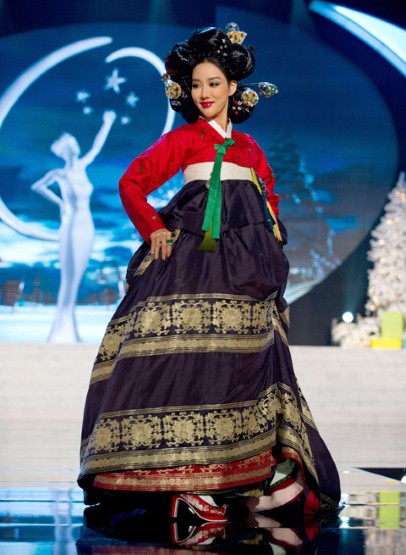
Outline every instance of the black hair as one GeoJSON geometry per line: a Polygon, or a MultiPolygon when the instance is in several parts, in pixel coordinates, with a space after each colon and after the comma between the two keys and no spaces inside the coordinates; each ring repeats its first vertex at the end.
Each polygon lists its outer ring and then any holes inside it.
{"type": "MultiPolygon", "coordinates": [[[[170,79],[181,86],[181,94],[179,98],[170,100],[172,108],[181,114],[186,121],[190,123],[197,120],[200,113],[193,101],[191,94],[191,79],[193,70],[196,65],[204,61],[209,61],[217,66],[224,74],[229,82],[233,80],[238,81],[251,75],[255,68],[255,53],[253,47],[246,47],[240,44],[232,43],[227,35],[223,30],[211,27],[195,31],[187,41],[178,43],[173,47],[165,59],[166,72],[170,79]]],[[[230,97],[229,102],[228,116],[233,123],[240,123],[250,117],[253,111],[254,107],[245,106],[241,100],[241,96],[246,87],[238,85],[236,92],[230,97]]]]}

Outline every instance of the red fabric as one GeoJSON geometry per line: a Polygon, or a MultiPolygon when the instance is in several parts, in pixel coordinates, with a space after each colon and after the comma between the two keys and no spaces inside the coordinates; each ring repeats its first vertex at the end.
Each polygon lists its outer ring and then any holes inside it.
{"type": "Polygon", "coordinates": [[[240,486],[247,486],[261,482],[269,477],[276,462],[270,451],[244,460],[221,464],[203,465],[194,465],[170,468],[138,470],[131,470],[124,472],[114,472],[98,474],[94,481],[94,487],[111,490],[134,491],[190,491],[212,491],[225,490],[240,486]]]}
{"type": "Polygon", "coordinates": [[[320,507],[320,500],[318,496],[315,491],[311,490],[308,495],[305,502],[304,509],[304,513],[308,515],[316,514],[319,511],[320,507]]]}
{"type": "MultiPolygon", "coordinates": [[[[198,163],[214,161],[216,152],[213,145],[224,142],[224,138],[207,122],[199,118],[196,123],[183,125],[176,129],[164,135],[148,149],[134,160],[120,180],[120,194],[123,205],[128,215],[144,239],[148,242],[152,232],[165,227],[157,212],[147,201],[146,197],[176,174],[180,169],[184,171],[187,166],[198,163]]],[[[278,208],[279,196],[273,192],[275,180],[272,170],[268,164],[264,153],[254,140],[249,135],[232,130],[232,137],[236,144],[227,150],[224,160],[245,167],[254,168],[266,185],[268,199],[276,215],[279,213],[278,208]]]]}

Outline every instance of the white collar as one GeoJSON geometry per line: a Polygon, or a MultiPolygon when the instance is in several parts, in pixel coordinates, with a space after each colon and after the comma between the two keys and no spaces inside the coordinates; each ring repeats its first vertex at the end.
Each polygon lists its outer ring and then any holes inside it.
{"type": "Polygon", "coordinates": [[[230,119],[228,123],[226,131],[224,131],[220,125],[214,120],[207,120],[201,116],[200,117],[210,125],[224,138],[231,138],[232,130],[232,124],[230,119]]]}

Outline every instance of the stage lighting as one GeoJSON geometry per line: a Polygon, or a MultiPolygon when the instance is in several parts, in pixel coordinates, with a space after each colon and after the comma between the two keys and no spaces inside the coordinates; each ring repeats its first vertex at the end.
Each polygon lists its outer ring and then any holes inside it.
{"type": "Polygon", "coordinates": [[[347,311],[342,314],[342,320],[347,323],[349,323],[353,322],[354,318],[353,312],[347,311]]]}
{"type": "Polygon", "coordinates": [[[378,18],[362,12],[327,2],[316,0],[312,0],[309,5],[309,9],[319,14],[341,26],[359,38],[384,57],[405,76],[406,74],[406,30],[398,26],[378,18]]]}

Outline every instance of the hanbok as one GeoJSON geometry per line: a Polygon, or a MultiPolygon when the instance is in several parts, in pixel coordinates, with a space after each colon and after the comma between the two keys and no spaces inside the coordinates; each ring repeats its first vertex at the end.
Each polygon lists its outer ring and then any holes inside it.
{"type": "Polygon", "coordinates": [[[331,456],[318,431],[295,376],[288,345],[288,308],[283,296],[290,266],[282,248],[287,236],[281,221],[276,221],[278,197],[273,191],[274,177],[262,150],[248,134],[228,130],[233,142],[225,154],[221,168],[221,231],[214,253],[199,249],[204,235],[202,224],[216,149],[228,136],[214,125],[200,118],[196,123],[184,125],[166,135],[133,162],[120,182],[124,207],[146,241],[134,255],[127,269],[127,292],[107,328],[92,371],[83,424],[79,484],[87,492],[87,503],[97,502],[99,491],[225,493],[272,496],[275,508],[302,498],[309,511],[337,508],[340,498],[339,476],[331,456]],[[146,196],[182,169],[185,184],[159,214],[146,201],[146,196]],[[166,261],[153,259],[147,242],[151,232],[164,226],[174,233],[173,253],[166,261]]]}

